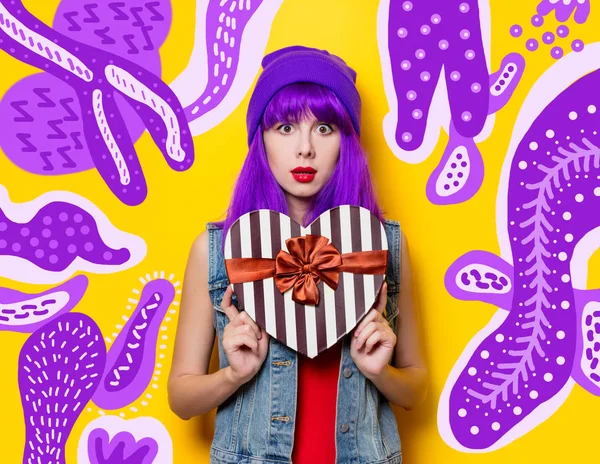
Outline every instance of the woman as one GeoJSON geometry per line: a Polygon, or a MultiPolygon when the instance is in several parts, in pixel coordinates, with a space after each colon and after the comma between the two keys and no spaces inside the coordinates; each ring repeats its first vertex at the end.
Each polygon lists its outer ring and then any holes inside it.
{"type": "Polygon", "coordinates": [[[400,463],[402,459],[397,426],[389,402],[411,409],[425,398],[426,373],[419,348],[418,331],[412,296],[409,258],[406,242],[397,222],[384,220],[374,192],[364,152],[360,144],[360,98],[355,85],[356,74],[342,59],[321,50],[295,46],[282,49],[265,56],[262,71],[250,101],[247,117],[249,152],[237,182],[225,222],[209,224],[192,246],[186,270],[173,363],[169,381],[169,400],[172,410],[184,420],[218,407],[210,462],[220,462],[303,463],[400,463]],[[388,243],[388,269],[378,301],[351,333],[311,360],[272,338],[243,311],[237,310],[224,266],[223,249],[227,229],[242,215],[253,210],[265,208],[284,213],[305,226],[330,208],[345,204],[363,206],[384,221],[388,243]],[[216,330],[221,370],[207,375],[216,330]]]}

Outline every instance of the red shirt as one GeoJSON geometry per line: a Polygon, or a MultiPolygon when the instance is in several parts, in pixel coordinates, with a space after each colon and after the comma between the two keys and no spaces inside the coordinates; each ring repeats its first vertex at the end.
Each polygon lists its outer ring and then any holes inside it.
{"type": "Polygon", "coordinates": [[[331,347],[312,359],[298,353],[298,382],[296,419],[292,461],[296,464],[331,464],[335,462],[336,455],[335,442],[337,391],[341,356],[341,340],[331,347]]]}

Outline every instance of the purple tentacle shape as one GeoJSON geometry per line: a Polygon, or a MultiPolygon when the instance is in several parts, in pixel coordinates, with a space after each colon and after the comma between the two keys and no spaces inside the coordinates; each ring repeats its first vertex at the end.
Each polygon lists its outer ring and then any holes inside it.
{"type": "Polygon", "coordinates": [[[584,52],[557,62],[533,87],[520,113],[506,160],[498,196],[498,231],[504,259],[482,252],[472,252],[458,259],[446,273],[446,287],[456,298],[481,300],[500,307],[490,322],[470,342],[452,370],[441,397],[438,412],[439,429],[445,441],[455,448],[465,451],[490,451],[506,445],[550,417],[566,398],[575,381],[594,394],[600,394],[600,300],[598,292],[585,291],[587,260],[600,246],[600,216],[589,213],[600,209],[600,98],[595,90],[600,84],[600,71],[592,68],[600,56],[600,44],[595,44],[584,52]]]}
{"type": "Polygon", "coordinates": [[[63,315],[49,322],[30,336],[24,344],[19,357],[18,380],[25,420],[26,432],[23,464],[28,464],[41,462],[65,464],[65,446],[74,424],[99,384],[105,360],[105,346],[99,329],[95,322],[87,315],[72,312],[63,315]]]}
{"type": "Polygon", "coordinates": [[[0,276],[31,283],[55,283],[63,281],[78,271],[102,273],[114,272],[128,268],[138,263],[146,256],[146,243],[138,237],[117,230],[109,221],[105,214],[89,201],[84,198],[70,192],[55,191],[46,193],[30,202],[19,204],[11,202],[5,188],[0,185],[0,276]]]}
{"type": "MultiPolygon", "coordinates": [[[[22,79],[11,87],[0,102],[0,124],[5,130],[0,133],[0,145],[8,158],[16,165],[29,172],[44,175],[60,175],[84,171],[94,167],[84,132],[83,121],[75,90],[62,80],[48,73],[40,73],[22,79]]],[[[166,37],[170,26],[171,15],[170,2],[166,0],[149,1],[145,0],[128,0],[126,7],[124,2],[81,2],[74,0],[63,0],[59,4],[53,23],[54,30],[80,42],[125,57],[159,77],[161,71],[159,49],[166,37]],[[100,34],[104,29],[110,32],[100,34]]],[[[114,95],[118,108],[127,124],[127,131],[133,142],[144,132],[144,125],[135,111],[119,93],[114,95]]]]}
{"type": "Polygon", "coordinates": [[[34,332],[50,321],[70,311],[79,303],[87,288],[88,280],[86,276],[79,275],[56,287],[38,294],[26,294],[12,289],[0,288],[0,330],[28,333],[34,332]]]}
{"type": "MultiPolygon", "coordinates": [[[[147,193],[147,187],[133,143],[115,99],[116,94],[121,95],[134,109],[172,169],[182,171],[189,169],[193,162],[193,142],[182,107],[172,90],[155,75],[137,64],[116,54],[74,40],[49,27],[32,15],[23,5],[21,0],[3,0],[0,4],[0,48],[15,58],[45,71],[71,86],[79,102],[85,138],[94,164],[111,191],[126,205],[137,205],[145,200],[147,193]]],[[[96,21],[93,8],[87,8],[92,21],[96,21]]]]}
{"type": "Polygon", "coordinates": [[[170,85],[185,107],[185,115],[189,123],[193,135],[198,135],[215,126],[228,116],[240,103],[252,84],[259,69],[270,32],[271,24],[283,0],[197,0],[196,5],[196,27],[193,53],[187,67],[170,85]]]}
{"type": "Polygon", "coordinates": [[[175,296],[175,289],[173,283],[166,279],[151,280],[146,284],[139,299],[139,303],[116,339],[109,348],[105,370],[101,383],[94,396],[93,401],[100,408],[112,410],[122,408],[139,398],[153,379],[156,356],[156,347],[160,328],[166,313],[175,296]]]}

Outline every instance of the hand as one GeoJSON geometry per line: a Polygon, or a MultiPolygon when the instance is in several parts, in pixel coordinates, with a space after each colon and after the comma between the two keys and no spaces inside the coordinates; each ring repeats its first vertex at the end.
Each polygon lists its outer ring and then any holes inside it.
{"type": "Polygon", "coordinates": [[[369,379],[374,377],[380,374],[388,364],[392,356],[397,340],[396,335],[382,314],[387,302],[387,283],[384,283],[380,292],[378,300],[375,307],[371,309],[358,325],[353,332],[350,352],[353,360],[361,372],[369,379]]]}
{"type": "Polygon", "coordinates": [[[222,307],[229,320],[224,330],[222,345],[230,364],[231,371],[234,381],[241,384],[245,383],[257,373],[266,358],[269,342],[269,335],[252,320],[245,311],[238,312],[237,308],[232,303],[232,288],[228,286],[222,301],[222,307]]]}

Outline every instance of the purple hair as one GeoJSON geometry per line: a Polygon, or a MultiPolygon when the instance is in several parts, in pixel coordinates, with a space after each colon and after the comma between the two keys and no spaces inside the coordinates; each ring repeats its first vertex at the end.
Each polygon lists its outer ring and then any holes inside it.
{"type": "Polygon", "coordinates": [[[249,147],[249,151],[237,180],[225,220],[220,223],[223,227],[223,247],[227,232],[236,220],[245,213],[259,209],[268,209],[288,215],[288,208],[283,191],[269,168],[262,132],[279,122],[297,123],[307,118],[311,113],[319,120],[337,126],[341,133],[339,158],[331,178],[313,198],[302,225],[307,226],[325,211],[340,205],[354,205],[366,208],[383,221],[383,213],[377,201],[365,154],[347,111],[334,93],[326,87],[311,83],[295,83],[285,87],[276,93],[266,108],[260,125],[249,147]]]}

